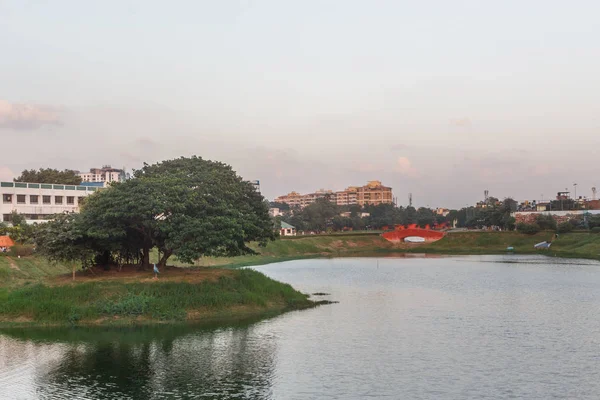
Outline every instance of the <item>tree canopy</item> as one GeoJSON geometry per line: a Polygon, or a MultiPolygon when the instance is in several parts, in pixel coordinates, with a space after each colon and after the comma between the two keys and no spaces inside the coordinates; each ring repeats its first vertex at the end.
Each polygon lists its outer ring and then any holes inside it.
{"type": "MultiPolygon", "coordinates": [[[[145,164],[143,168],[134,172],[134,178],[125,182],[114,184],[109,188],[88,197],[79,215],[71,221],[59,221],[73,231],[62,236],[82,246],[82,254],[90,250],[104,260],[119,258],[129,260],[138,258],[143,266],[149,265],[150,251],[156,247],[161,255],[160,264],[165,264],[171,255],[175,255],[184,262],[193,262],[202,256],[232,256],[254,253],[246,244],[252,240],[262,245],[275,238],[272,222],[268,213],[268,204],[249,182],[244,181],[228,165],[196,157],[164,161],[153,165],[145,164]]],[[[61,254],[51,249],[46,249],[61,258],[71,258],[69,254],[61,254]]],[[[51,224],[50,229],[60,229],[51,224]]]]}
{"type": "Polygon", "coordinates": [[[79,185],[82,181],[81,177],[79,177],[75,171],[66,169],[60,172],[58,169],[42,168],[38,170],[33,169],[22,171],[21,175],[14,179],[15,182],[56,184],[79,185]]]}

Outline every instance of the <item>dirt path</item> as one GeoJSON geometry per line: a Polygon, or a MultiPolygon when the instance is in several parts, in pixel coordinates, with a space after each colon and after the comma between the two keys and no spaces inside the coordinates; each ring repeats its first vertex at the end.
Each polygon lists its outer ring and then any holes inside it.
{"type": "MultiPolygon", "coordinates": [[[[117,281],[125,283],[146,282],[180,282],[197,283],[205,281],[215,281],[224,276],[230,276],[234,274],[234,270],[211,268],[189,268],[169,267],[161,269],[158,280],[153,279],[154,275],[152,270],[143,271],[139,271],[136,266],[124,266],[120,272],[116,267],[106,271],[102,268],[95,268],[91,271],[78,272],[74,281],[79,283],[88,282],[98,282],[117,281]]],[[[59,285],[73,283],[72,274],[58,276],[50,280],[50,283],[59,285]]]]}
{"type": "Polygon", "coordinates": [[[7,256],[6,258],[7,258],[9,262],[10,268],[16,270],[21,271],[21,270],[14,262],[11,258],[12,257],[7,256]]]}

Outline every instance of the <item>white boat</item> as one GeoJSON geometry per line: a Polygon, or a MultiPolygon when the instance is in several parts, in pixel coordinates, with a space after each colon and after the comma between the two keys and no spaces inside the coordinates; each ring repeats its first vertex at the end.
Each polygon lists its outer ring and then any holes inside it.
{"type": "Polygon", "coordinates": [[[413,243],[421,243],[425,242],[425,239],[423,237],[415,236],[410,236],[405,238],[404,237],[404,242],[413,243]]]}

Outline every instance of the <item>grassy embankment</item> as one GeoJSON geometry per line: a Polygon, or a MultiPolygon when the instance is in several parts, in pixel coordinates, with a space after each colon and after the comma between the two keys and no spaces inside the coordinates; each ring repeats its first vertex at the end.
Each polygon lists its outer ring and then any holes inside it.
{"type": "MultiPolygon", "coordinates": [[[[20,285],[0,287],[0,325],[9,326],[57,325],[77,324],[90,325],[120,325],[183,322],[205,322],[255,317],[259,315],[271,315],[288,310],[309,308],[318,304],[288,285],[273,280],[258,272],[250,270],[198,269],[186,269],[171,267],[164,271],[164,276],[155,282],[148,274],[132,270],[89,273],[72,282],[69,275],[47,276],[40,281],[23,280],[20,285]]],[[[32,258],[29,264],[36,264],[32,258]]],[[[34,271],[33,266],[28,272],[34,271]]]]}
{"type": "Polygon", "coordinates": [[[463,232],[459,233],[450,233],[440,241],[411,248],[411,252],[442,254],[460,254],[464,255],[473,254],[494,254],[505,253],[508,246],[514,247],[514,252],[518,254],[540,254],[552,256],[577,258],[596,259],[600,260],[600,235],[583,232],[576,232],[560,235],[558,239],[553,239],[554,232],[543,232],[533,235],[526,235],[515,232],[463,232]],[[534,245],[543,241],[553,241],[549,250],[536,250],[534,245]]]}
{"type": "Polygon", "coordinates": [[[250,256],[218,259],[206,258],[198,261],[197,266],[220,266],[233,267],[262,264],[304,258],[333,257],[379,257],[402,253],[420,253],[457,255],[480,254],[495,254],[506,253],[507,247],[512,246],[516,254],[540,254],[565,257],[576,257],[592,259],[600,259],[600,235],[581,232],[560,235],[559,239],[553,239],[554,232],[541,232],[535,235],[526,235],[516,232],[457,232],[448,234],[440,241],[423,244],[390,243],[377,234],[324,235],[292,238],[285,238],[268,244],[266,248],[254,248],[262,254],[258,256],[250,256]],[[533,247],[538,242],[553,240],[550,250],[538,250],[533,247]]]}

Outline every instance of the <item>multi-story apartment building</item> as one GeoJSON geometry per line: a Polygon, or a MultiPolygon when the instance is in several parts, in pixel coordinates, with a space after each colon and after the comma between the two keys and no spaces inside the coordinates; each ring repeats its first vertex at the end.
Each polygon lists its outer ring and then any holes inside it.
{"type": "Polygon", "coordinates": [[[336,204],[340,206],[353,205],[358,205],[358,187],[349,187],[345,190],[336,192],[336,204]]]}
{"type": "Polygon", "coordinates": [[[100,189],[95,187],[82,186],[76,185],[63,185],[34,183],[0,182],[0,221],[5,222],[11,222],[12,212],[15,211],[25,216],[26,220],[35,221],[39,221],[47,219],[53,215],[68,212],[78,212],[80,203],[86,197],[100,189]]]}
{"type": "Polygon", "coordinates": [[[358,196],[357,201],[359,206],[370,205],[389,204],[393,204],[392,190],[391,187],[387,187],[382,185],[381,181],[369,181],[366,185],[358,188],[358,196]]]}
{"type": "Polygon", "coordinates": [[[113,168],[110,166],[104,166],[101,168],[92,168],[89,172],[85,173],[77,173],[82,179],[83,182],[124,182],[127,178],[127,174],[124,169],[113,168]]]}
{"type": "Polygon", "coordinates": [[[366,186],[356,187],[349,187],[345,190],[336,192],[322,189],[313,193],[302,195],[296,192],[292,192],[288,194],[275,199],[275,202],[286,203],[293,207],[298,207],[302,208],[313,203],[320,198],[327,198],[332,202],[340,206],[355,205],[363,206],[366,205],[393,204],[392,189],[382,185],[381,181],[369,181],[366,186]]]}

